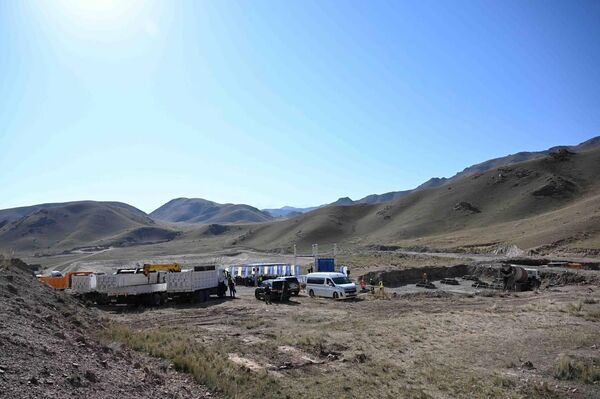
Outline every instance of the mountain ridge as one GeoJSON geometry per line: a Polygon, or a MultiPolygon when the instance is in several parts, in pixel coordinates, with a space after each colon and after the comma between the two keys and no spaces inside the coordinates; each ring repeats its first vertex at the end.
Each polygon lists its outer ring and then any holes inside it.
{"type": "Polygon", "coordinates": [[[211,201],[199,198],[192,198],[180,197],[169,201],[149,214],[150,217],[156,220],[177,223],[227,223],[250,222],[265,222],[273,219],[272,216],[254,207],[244,204],[221,204],[211,201]]]}

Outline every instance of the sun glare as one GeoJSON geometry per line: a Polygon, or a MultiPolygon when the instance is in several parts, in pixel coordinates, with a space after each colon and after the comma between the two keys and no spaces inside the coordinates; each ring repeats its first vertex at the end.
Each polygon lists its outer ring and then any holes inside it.
{"type": "Polygon", "coordinates": [[[50,3],[60,11],[80,19],[107,20],[119,20],[135,16],[140,9],[143,3],[138,1],[106,0],[59,0],[55,2],[50,3]]]}
{"type": "Polygon", "coordinates": [[[44,24],[50,24],[62,32],[83,40],[92,40],[96,42],[117,43],[125,44],[140,37],[139,35],[154,39],[160,35],[160,31],[157,16],[162,14],[158,11],[159,5],[141,1],[113,0],[57,0],[52,2],[39,3],[33,10],[42,18],[44,24]]]}

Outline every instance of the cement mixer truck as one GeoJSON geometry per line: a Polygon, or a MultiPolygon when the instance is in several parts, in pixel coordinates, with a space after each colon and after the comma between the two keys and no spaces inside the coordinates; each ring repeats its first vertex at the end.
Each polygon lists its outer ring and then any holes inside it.
{"type": "Polygon", "coordinates": [[[525,291],[537,289],[541,284],[541,280],[539,270],[532,268],[527,268],[519,265],[511,264],[504,264],[500,270],[500,275],[503,281],[503,287],[505,290],[518,291],[525,291]]]}

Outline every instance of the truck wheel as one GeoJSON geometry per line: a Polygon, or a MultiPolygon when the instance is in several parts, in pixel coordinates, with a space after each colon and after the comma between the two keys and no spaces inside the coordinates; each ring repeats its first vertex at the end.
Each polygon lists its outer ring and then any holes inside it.
{"type": "Polygon", "coordinates": [[[337,299],[339,298],[339,294],[336,292],[334,292],[333,295],[333,299],[337,299]]]}
{"type": "Polygon", "coordinates": [[[161,295],[157,293],[156,293],[152,295],[151,300],[151,305],[156,307],[161,305],[162,301],[161,295]]]}
{"type": "Polygon", "coordinates": [[[311,288],[311,290],[309,290],[309,295],[310,297],[314,297],[314,292],[311,288]]]}
{"type": "Polygon", "coordinates": [[[256,290],[255,293],[255,297],[257,300],[261,300],[261,296],[259,292],[256,290]]]}
{"type": "Polygon", "coordinates": [[[109,301],[108,297],[105,295],[102,294],[98,296],[97,300],[97,304],[102,306],[107,305],[108,305],[109,301]]]}
{"type": "Polygon", "coordinates": [[[195,293],[196,299],[197,297],[196,302],[202,303],[206,301],[206,298],[205,291],[199,291],[195,293]]]}

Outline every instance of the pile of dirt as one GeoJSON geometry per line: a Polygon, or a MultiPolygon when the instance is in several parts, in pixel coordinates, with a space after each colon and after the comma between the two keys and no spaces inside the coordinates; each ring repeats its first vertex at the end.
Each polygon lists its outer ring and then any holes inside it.
{"type": "Polygon", "coordinates": [[[97,340],[97,333],[105,328],[105,322],[100,318],[97,310],[87,308],[66,294],[39,283],[29,268],[22,261],[0,258],[0,392],[8,398],[54,398],[75,397],[98,398],[171,398],[206,397],[211,396],[204,387],[198,385],[188,376],[173,371],[170,364],[142,356],[115,343],[103,344],[97,340]]]}
{"type": "Polygon", "coordinates": [[[509,256],[510,257],[521,256],[525,254],[525,251],[521,249],[517,246],[513,244],[501,244],[496,247],[496,248],[492,253],[492,254],[497,255],[509,256]]]}

